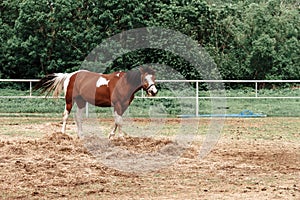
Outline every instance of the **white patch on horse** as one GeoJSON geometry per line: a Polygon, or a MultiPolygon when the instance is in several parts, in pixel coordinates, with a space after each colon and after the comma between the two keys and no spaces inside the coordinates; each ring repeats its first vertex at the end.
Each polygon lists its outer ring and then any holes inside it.
{"type": "Polygon", "coordinates": [[[148,85],[151,85],[155,83],[152,81],[152,76],[154,75],[149,74],[145,76],[146,81],[147,79],[148,85]]]}
{"type": "Polygon", "coordinates": [[[115,75],[118,77],[120,77],[120,72],[115,75]]]}
{"type": "Polygon", "coordinates": [[[117,111],[114,112],[115,124],[117,124],[119,126],[123,123],[122,116],[120,116],[117,112],[117,111]]]}
{"type": "Polygon", "coordinates": [[[108,80],[105,78],[101,76],[100,77],[96,83],[96,87],[99,87],[104,85],[108,85],[108,84],[110,80],[108,80]]]}
{"type": "Polygon", "coordinates": [[[145,76],[146,82],[147,80],[149,87],[148,85],[149,88],[147,90],[148,94],[152,95],[151,92],[155,94],[157,93],[157,90],[154,84],[154,81],[152,79],[153,75],[149,74],[145,76]]]}

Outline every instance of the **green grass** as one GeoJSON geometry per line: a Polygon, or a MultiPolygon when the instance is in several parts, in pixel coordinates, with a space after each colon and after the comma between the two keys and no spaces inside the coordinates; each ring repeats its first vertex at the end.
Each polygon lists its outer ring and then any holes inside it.
{"type": "MultiPolygon", "coordinates": [[[[222,113],[221,109],[226,108],[226,113],[232,113],[237,114],[244,110],[250,110],[255,113],[260,113],[265,114],[268,116],[291,116],[295,117],[300,116],[300,99],[229,99],[217,100],[203,99],[199,98],[199,114],[222,113]]],[[[173,117],[180,114],[195,114],[195,99],[160,99],[146,98],[148,99],[135,98],[128,110],[124,114],[135,117],[154,117],[156,116],[173,117]]],[[[57,117],[60,116],[64,109],[64,99],[49,99],[43,98],[39,99],[29,98],[0,98],[0,115],[5,116],[10,116],[18,115],[27,116],[44,115],[57,117]]],[[[293,96],[300,96],[300,90],[282,89],[277,89],[275,90],[259,90],[258,97],[265,97],[276,96],[280,97],[293,96]]],[[[226,90],[226,96],[231,97],[235,96],[244,97],[255,96],[255,93],[253,89],[240,89],[238,90],[226,90]]],[[[93,106],[89,106],[89,112],[104,117],[112,117],[112,108],[96,108],[93,106]]],[[[172,91],[161,90],[158,96],[194,96],[194,91],[172,91]]],[[[10,89],[0,89],[0,96],[18,96],[29,95],[29,91],[22,91],[10,89]]],[[[210,96],[210,93],[205,91],[199,91],[199,97],[205,97],[210,96]]],[[[137,95],[140,96],[140,91],[137,95]]]]}

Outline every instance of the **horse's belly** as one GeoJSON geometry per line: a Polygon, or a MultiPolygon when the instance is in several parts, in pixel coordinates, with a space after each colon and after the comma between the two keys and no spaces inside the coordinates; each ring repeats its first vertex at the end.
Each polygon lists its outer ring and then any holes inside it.
{"type": "Polygon", "coordinates": [[[99,107],[111,107],[110,91],[109,91],[108,87],[104,86],[100,87],[99,86],[96,90],[92,104],[99,107]]]}
{"type": "Polygon", "coordinates": [[[109,102],[95,102],[95,104],[93,105],[100,107],[111,107],[111,103],[109,102]]]}

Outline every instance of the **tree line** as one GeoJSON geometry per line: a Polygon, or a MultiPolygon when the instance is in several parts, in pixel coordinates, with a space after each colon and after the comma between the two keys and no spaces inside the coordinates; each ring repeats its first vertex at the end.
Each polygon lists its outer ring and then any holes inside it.
{"type": "MultiPolygon", "coordinates": [[[[127,30],[151,26],[162,27],[178,31],[188,36],[199,43],[211,56],[218,67],[223,79],[300,79],[300,73],[300,29],[299,1],[295,0],[247,0],[241,1],[225,0],[162,0],[158,1],[144,0],[44,0],[2,0],[0,8],[1,12],[0,25],[0,43],[1,47],[0,62],[0,78],[37,78],[49,73],[58,72],[69,72],[79,69],[82,62],[89,53],[105,39],[127,30]]],[[[130,69],[131,66],[146,63],[158,63],[168,65],[179,71],[187,78],[202,78],[190,69],[190,64],[183,59],[170,53],[155,49],[142,49],[124,55],[116,59],[108,69],[130,69]]]]}

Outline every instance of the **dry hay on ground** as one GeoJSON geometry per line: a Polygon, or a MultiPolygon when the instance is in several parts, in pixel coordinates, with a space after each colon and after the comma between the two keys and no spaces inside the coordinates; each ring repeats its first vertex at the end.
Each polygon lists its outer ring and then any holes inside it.
{"type": "Polygon", "coordinates": [[[187,145],[179,141],[172,141],[169,139],[161,138],[159,139],[147,137],[122,137],[114,138],[110,140],[106,138],[102,138],[94,136],[83,137],[82,141],[90,153],[100,162],[112,168],[123,171],[137,173],[143,173],[153,171],[157,171],[158,169],[166,167],[172,164],[189,149],[187,145]]]}

